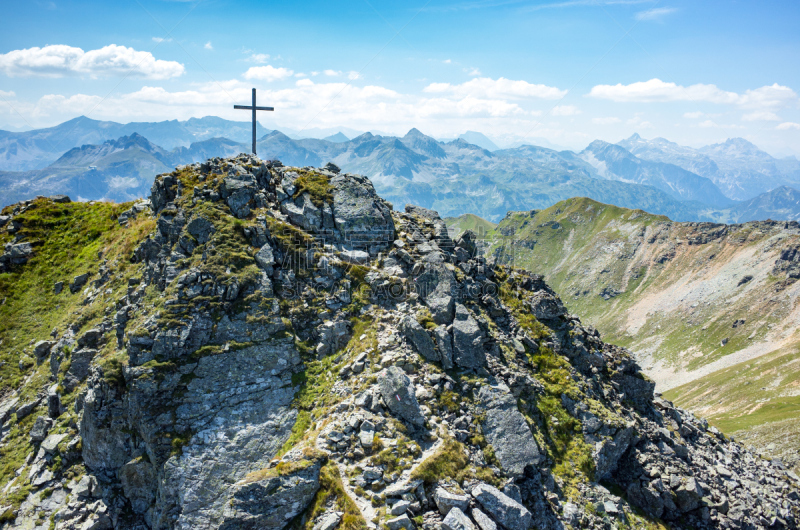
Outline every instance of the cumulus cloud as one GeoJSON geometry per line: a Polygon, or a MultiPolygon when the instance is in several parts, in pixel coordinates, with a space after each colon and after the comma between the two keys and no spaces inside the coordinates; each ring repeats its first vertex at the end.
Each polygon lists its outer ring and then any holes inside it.
{"type": "Polygon", "coordinates": [[[10,77],[62,77],[68,75],[112,76],[117,75],[130,75],[154,79],[165,79],[179,76],[184,73],[184,65],[174,61],[157,60],[150,52],[138,51],[132,48],[112,44],[99,49],[86,52],[80,48],[63,45],[54,45],[11,51],[5,54],[0,54],[0,70],[10,77]]]}
{"type": "Polygon", "coordinates": [[[551,116],[572,116],[580,114],[581,112],[579,108],[575,106],[571,105],[560,105],[554,107],[551,112],[551,116]]]}
{"type": "Polygon", "coordinates": [[[800,130],[800,125],[799,123],[791,122],[785,122],[776,126],[777,131],[778,130],[800,130]]]}
{"type": "Polygon", "coordinates": [[[204,48],[207,50],[213,50],[213,47],[211,42],[209,41],[205,43],[204,48]]]}
{"type": "Polygon", "coordinates": [[[780,121],[780,117],[779,117],[774,113],[770,111],[757,111],[749,113],[743,115],[742,118],[743,121],[780,121]]]}
{"type": "Polygon", "coordinates": [[[475,67],[470,67],[472,68],[465,68],[464,70],[469,76],[473,77],[477,77],[481,75],[481,72],[479,68],[475,67]]]}
{"type": "Polygon", "coordinates": [[[675,12],[678,9],[665,7],[659,8],[654,8],[642,11],[636,13],[635,19],[639,21],[643,21],[660,20],[666,16],[675,12]]]}
{"type": "Polygon", "coordinates": [[[588,95],[595,98],[622,102],[670,102],[681,101],[706,102],[720,104],[729,104],[751,109],[778,107],[797,99],[797,94],[788,87],[775,84],[746,91],[742,94],[722,90],[712,84],[697,84],[684,87],[671,82],[666,82],[656,78],[647,81],[631,83],[627,85],[620,84],[612,85],[597,85],[593,87],[588,95]]]}
{"type": "Polygon", "coordinates": [[[323,71],[324,75],[331,77],[336,77],[341,75],[343,73],[340,71],[338,71],[330,69],[327,69],[323,71]]]}
{"type": "Polygon", "coordinates": [[[360,73],[356,71],[350,71],[347,76],[349,80],[356,80],[362,77],[360,73]]]}
{"type": "Polygon", "coordinates": [[[616,124],[621,122],[620,118],[614,117],[598,117],[592,119],[592,123],[600,125],[607,125],[616,124]]]}
{"type": "Polygon", "coordinates": [[[709,128],[730,129],[744,129],[744,126],[732,124],[720,124],[711,120],[705,120],[697,125],[702,128],[709,128]]]}
{"type": "Polygon", "coordinates": [[[292,76],[295,74],[292,70],[281,67],[276,68],[270,65],[264,65],[266,66],[250,67],[245,73],[243,77],[249,80],[262,80],[270,82],[287,78],[292,76]]]}
{"type": "Polygon", "coordinates": [[[683,114],[683,117],[690,119],[699,119],[707,115],[703,112],[699,111],[695,111],[693,112],[688,112],[683,114]]]}
{"type": "Polygon", "coordinates": [[[566,91],[540,84],[533,84],[520,80],[510,80],[502,77],[495,80],[487,77],[479,77],[461,84],[439,83],[431,83],[423,89],[425,93],[451,94],[457,97],[468,97],[498,99],[510,98],[515,99],[530,98],[557,99],[566,95],[566,91]]]}
{"type": "Polygon", "coordinates": [[[12,91],[6,91],[0,90],[0,97],[5,98],[12,98],[16,96],[16,94],[12,91]]]}

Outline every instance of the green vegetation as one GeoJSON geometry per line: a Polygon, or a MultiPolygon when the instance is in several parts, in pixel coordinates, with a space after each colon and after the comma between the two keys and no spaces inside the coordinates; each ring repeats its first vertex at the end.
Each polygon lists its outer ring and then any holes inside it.
{"type": "Polygon", "coordinates": [[[464,214],[457,217],[451,217],[444,219],[448,229],[455,231],[455,234],[451,235],[454,239],[458,237],[467,230],[471,230],[476,233],[479,237],[483,237],[489,234],[496,228],[497,224],[493,223],[473,214],[464,214]]]}
{"type": "Polygon", "coordinates": [[[454,480],[461,484],[467,479],[477,479],[498,486],[501,481],[490,470],[483,468],[478,468],[471,464],[463,444],[451,438],[444,438],[441,447],[433,454],[421,462],[411,473],[411,478],[423,480],[427,484],[432,484],[442,479],[449,478],[454,480]]]}
{"type": "Polygon", "coordinates": [[[329,177],[318,172],[301,169],[297,171],[300,176],[295,181],[296,191],[293,197],[297,197],[308,191],[312,202],[318,207],[322,208],[324,203],[333,204],[333,195],[329,177]]]}
{"type": "Polygon", "coordinates": [[[322,467],[320,474],[320,488],[306,512],[294,523],[293,528],[307,530],[311,529],[316,518],[324,512],[329,503],[333,502],[335,509],[344,513],[342,520],[338,528],[342,530],[363,530],[367,528],[366,522],[363,518],[359,509],[355,503],[348,495],[343,485],[339,470],[336,464],[332,462],[322,467]]]}

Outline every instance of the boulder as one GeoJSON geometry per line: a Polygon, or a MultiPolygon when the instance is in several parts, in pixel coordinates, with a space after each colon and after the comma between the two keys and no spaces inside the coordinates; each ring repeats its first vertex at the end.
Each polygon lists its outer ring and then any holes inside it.
{"type": "Polygon", "coordinates": [[[452,336],[444,325],[439,325],[434,330],[434,335],[439,358],[442,364],[442,367],[446,370],[452,369],[454,367],[453,360],[453,343],[452,336]]]}
{"type": "Polygon", "coordinates": [[[532,314],[539,320],[547,320],[554,319],[566,314],[567,312],[563,304],[559,298],[553,294],[545,290],[539,290],[532,294],[527,303],[532,314]]]}
{"type": "Polygon", "coordinates": [[[440,219],[439,213],[434,210],[429,209],[419,206],[408,204],[404,206],[406,213],[419,216],[425,219],[432,221],[440,219]]]}
{"type": "Polygon", "coordinates": [[[440,361],[440,357],[428,332],[415,318],[407,315],[403,317],[400,323],[400,330],[406,338],[414,347],[422,357],[429,361],[437,362],[440,361]]]}
{"type": "Polygon", "coordinates": [[[275,262],[274,254],[272,249],[268,243],[264,243],[254,257],[257,265],[261,268],[264,269],[267,275],[272,275],[273,269],[275,262]]]}
{"type": "Polygon", "coordinates": [[[51,348],[55,345],[55,341],[42,340],[35,343],[33,352],[38,362],[40,362],[45,359],[45,357],[49,355],[51,348]]]}
{"type": "Polygon", "coordinates": [[[225,199],[233,214],[238,218],[243,218],[250,214],[251,209],[250,206],[255,194],[257,190],[257,185],[255,177],[248,173],[225,177],[220,187],[221,198],[225,199]]]}
{"type": "Polygon", "coordinates": [[[192,219],[188,224],[186,228],[187,232],[195,238],[198,244],[206,244],[216,230],[213,224],[206,218],[198,216],[192,219]]]}
{"type": "Polygon", "coordinates": [[[485,354],[483,348],[483,344],[485,337],[483,332],[469,310],[464,306],[456,303],[455,318],[453,325],[453,360],[455,365],[467,369],[476,369],[484,366],[486,362],[485,354]]]}
{"type": "Polygon", "coordinates": [[[139,458],[129,462],[120,468],[117,475],[122,485],[125,496],[130,500],[134,513],[141,514],[145,513],[150,507],[155,499],[157,488],[157,480],[156,471],[153,465],[149,461],[139,458]]]}
{"type": "Polygon", "coordinates": [[[30,439],[32,443],[42,442],[46,438],[49,431],[53,425],[53,420],[43,416],[38,416],[30,432],[30,439]]]}
{"type": "Polygon", "coordinates": [[[403,514],[403,515],[387,521],[386,524],[389,530],[398,530],[402,529],[407,530],[414,530],[415,526],[407,514],[403,514]]]}
{"type": "Polygon", "coordinates": [[[70,435],[66,434],[56,434],[48,435],[41,444],[40,447],[47,454],[53,455],[57,453],[57,448],[60,443],[70,435]]]}
{"type": "Polygon", "coordinates": [[[333,530],[338,527],[342,519],[342,513],[333,511],[324,514],[318,518],[313,527],[313,530],[333,530]]]}
{"type": "Polygon", "coordinates": [[[85,273],[80,275],[75,276],[72,281],[69,285],[70,292],[74,294],[82,288],[87,282],[89,278],[89,273],[85,273]]]}
{"type": "Polygon", "coordinates": [[[497,530],[498,528],[497,524],[487,515],[478,508],[473,508],[471,511],[471,515],[474,520],[480,528],[482,530],[497,530]]]}
{"type": "Polygon", "coordinates": [[[512,475],[521,476],[529,464],[534,466],[543,460],[543,456],[526,420],[518,409],[516,400],[505,385],[500,384],[496,386],[483,385],[478,392],[478,398],[485,410],[485,418],[481,425],[483,433],[487,441],[492,447],[502,469],[512,475]]]}
{"type": "Polygon", "coordinates": [[[340,173],[331,179],[330,184],[332,190],[334,219],[340,241],[353,247],[372,248],[379,250],[387,248],[395,239],[395,229],[390,206],[378,196],[370,180],[367,177],[340,173]]]}
{"type": "Polygon", "coordinates": [[[219,527],[220,530],[230,530],[283,529],[289,521],[304,511],[320,487],[319,478],[322,460],[318,459],[314,461],[302,461],[294,464],[296,468],[284,474],[273,470],[268,471],[265,478],[250,475],[251,479],[246,478],[234,486],[229,502],[225,504],[222,523],[219,527]]]}
{"type": "Polygon", "coordinates": [[[440,513],[445,517],[453,508],[457,508],[464,512],[468,510],[470,500],[469,496],[451,493],[444,488],[440,486],[434,491],[433,498],[440,513]]]}
{"type": "Polygon", "coordinates": [[[416,398],[414,385],[404,371],[396,366],[390,366],[378,375],[379,388],[384,401],[392,414],[413,425],[422,426],[425,421],[416,398]]]}
{"type": "Polygon", "coordinates": [[[449,511],[442,523],[442,528],[445,530],[475,530],[475,527],[469,518],[461,509],[455,507],[449,511]]]}
{"type": "Polygon", "coordinates": [[[508,530],[527,530],[531,527],[532,517],[531,513],[522,505],[506,495],[498,489],[487,484],[481,483],[473,488],[472,494],[480,504],[492,517],[496,521],[501,525],[508,530]]]}
{"type": "Polygon", "coordinates": [[[294,199],[288,199],[281,203],[280,208],[282,213],[286,214],[291,223],[302,228],[307,231],[317,231],[321,229],[322,225],[322,213],[319,207],[313,202],[310,194],[306,192],[302,194],[294,199]]]}
{"type": "Polygon", "coordinates": [[[454,293],[457,287],[457,283],[454,274],[442,263],[426,263],[423,272],[414,278],[414,285],[417,292],[430,310],[434,321],[438,324],[448,325],[453,322],[455,304],[454,293]]]}

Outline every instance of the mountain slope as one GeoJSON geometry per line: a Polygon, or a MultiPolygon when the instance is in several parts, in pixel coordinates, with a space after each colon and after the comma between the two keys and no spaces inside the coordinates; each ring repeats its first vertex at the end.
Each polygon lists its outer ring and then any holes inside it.
{"type": "Polygon", "coordinates": [[[601,177],[615,180],[650,185],[664,191],[679,200],[696,201],[718,208],[730,205],[732,201],[723,195],[712,181],[683,169],[675,165],[639,159],[621,146],[597,140],[589,145],[579,156],[594,166],[601,177]]]}
{"type": "MultiPolygon", "coordinates": [[[[800,227],[795,223],[757,222],[734,225],[673,222],[661,216],[609,206],[587,199],[572,199],[542,211],[510,213],[489,236],[492,254],[502,263],[512,263],[543,275],[574,311],[583,315],[612,341],[632,349],[661,390],[681,404],[707,416],[727,432],[758,429],[800,414],[800,403],[793,397],[796,378],[789,372],[755,368],[769,360],[775,366],[792,366],[800,345],[800,257],[800,227]],[[755,373],[765,381],[728,392],[725,387],[755,373]],[[761,406],[745,407],[746,401],[761,406]]],[[[761,446],[778,441],[774,436],[761,446]]],[[[800,464],[797,454],[790,461],[800,464]]]]}
{"type": "Polygon", "coordinates": [[[437,212],[412,206],[393,212],[367,178],[327,169],[289,167],[243,155],[181,167],[154,180],[149,204],[80,204],[39,199],[4,208],[0,281],[1,398],[0,501],[3,528],[275,529],[462,528],[663,528],[663,521],[689,528],[797,528],[800,517],[797,476],[751,453],[699,419],[653,394],[653,386],[626,350],[602,342],[596,330],[581,323],[537,274],[486,264],[468,234],[453,242],[437,212]]]}
{"type": "MultiPolygon", "coordinates": [[[[70,149],[88,144],[101,144],[106,141],[136,134],[141,135],[168,150],[217,137],[226,137],[240,143],[248,143],[252,129],[250,122],[235,122],[215,117],[193,118],[186,121],[142,122],[135,122],[124,124],[114,122],[93,120],[82,116],[54,127],[17,133],[0,130],[0,168],[4,171],[25,171],[41,169],[51,164],[70,149]]],[[[257,130],[259,137],[268,131],[257,123],[257,130]]]]}
{"type": "Polygon", "coordinates": [[[698,150],[673,143],[661,138],[646,140],[635,134],[629,138],[618,143],[636,156],[648,160],[674,164],[713,181],[726,196],[738,200],[748,200],[782,185],[786,185],[796,187],[800,186],[800,163],[794,158],[779,160],[760,150],[753,144],[741,138],[732,138],[723,143],[704,147],[698,150]]]}

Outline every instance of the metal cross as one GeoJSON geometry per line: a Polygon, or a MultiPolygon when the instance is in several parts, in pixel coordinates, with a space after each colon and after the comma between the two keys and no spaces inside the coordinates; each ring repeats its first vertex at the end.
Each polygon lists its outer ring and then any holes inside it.
{"type": "Polygon", "coordinates": [[[253,155],[256,155],[256,111],[274,111],[274,107],[256,107],[256,88],[252,88],[252,106],[238,105],[234,105],[234,109],[252,110],[252,151],[253,155]]]}

